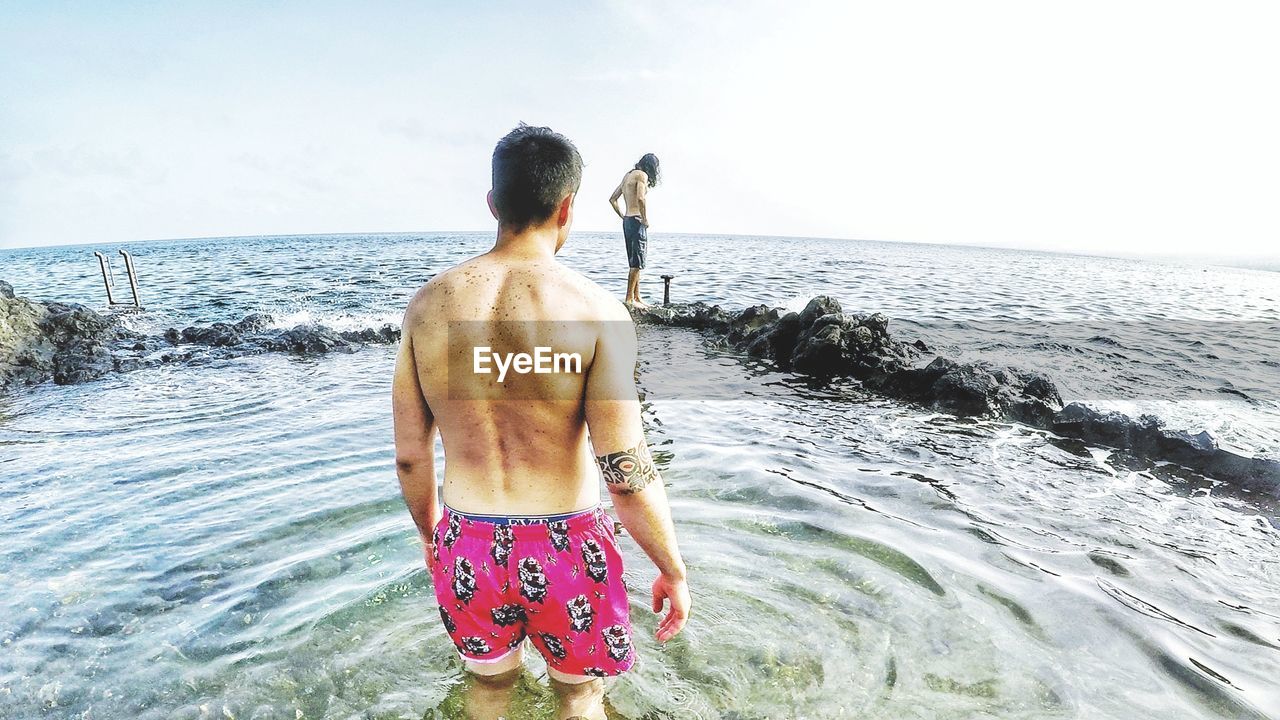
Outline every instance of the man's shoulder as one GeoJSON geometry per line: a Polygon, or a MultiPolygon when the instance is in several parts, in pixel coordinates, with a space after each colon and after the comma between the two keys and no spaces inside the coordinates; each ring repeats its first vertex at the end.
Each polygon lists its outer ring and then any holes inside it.
{"type": "Polygon", "coordinates": [[[453,266],[434,275],[416,291],[409,301],[406,309],[405,318],[406,323],[411,321],[420,322],[425,318],[434,315],[443,298],[451,293],[462,268],[466,266],[466,262],[453,266]]]}
{"type": "Polygon", "coordinates": [[[560,264],[561,276],[564,282],[570,286],[577,296],[588,316],[593,319],[610,321],[630,319],[630,315],[623,304],[586,275],[560,264]]]}

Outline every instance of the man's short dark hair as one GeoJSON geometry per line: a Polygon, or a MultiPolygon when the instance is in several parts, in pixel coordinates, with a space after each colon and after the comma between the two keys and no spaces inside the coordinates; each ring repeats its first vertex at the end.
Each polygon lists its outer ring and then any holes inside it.
{"type": "Polygon", "coordinates": [[[500,224],[518,230],[546,220],[556,211],[559,203],[567,194],[576,192],[581,182],[582,158],[571,140],[547,127],[535,127],[521,123],[498,142],[492,157],[492,198],[500,224]]]}

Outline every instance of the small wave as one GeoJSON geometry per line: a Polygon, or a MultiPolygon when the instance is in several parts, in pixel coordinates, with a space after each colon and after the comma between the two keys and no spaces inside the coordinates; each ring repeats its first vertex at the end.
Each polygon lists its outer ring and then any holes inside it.
{"type": "Polygon", "coordinates": [[[299,326],[325,326],[338,332],[359,331],[371,328],[379,328],[387,324],[399,327],[403,316],[398,313],[351,313],[322,310],[305,309],[282,314],[263,309],[259,311],[271,316],[274,320],[265,327],[272,329],[286,330],[299,326]]]}
{"type": "Polygon", "coordinates": [[[1246,400],[1252,401],[1252,398],[1246,393],[1228,385],[1224,385],[1216,389],[1218,393],[1234,395],[1246,400]]]}

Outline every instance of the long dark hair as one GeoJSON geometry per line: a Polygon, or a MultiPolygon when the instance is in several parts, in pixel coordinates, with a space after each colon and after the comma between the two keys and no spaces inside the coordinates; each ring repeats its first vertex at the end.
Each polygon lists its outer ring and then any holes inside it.
{"type": "Polygon", "coordinates": [[[652,153],[647,153],[636,163],[635,169],[644,171],[648,177],[648,186],[653,187],[658,184],[660,175],[659,165],[659,161],[656,155],[652,153]]]}

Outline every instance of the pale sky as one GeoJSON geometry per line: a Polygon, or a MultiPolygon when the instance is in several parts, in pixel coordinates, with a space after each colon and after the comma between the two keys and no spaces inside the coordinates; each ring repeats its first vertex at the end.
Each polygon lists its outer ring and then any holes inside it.
{"type": "Polygon", "coordinates": [[[632,1],[601,3],[90,3],[0,2],[0,247],[212,236],[375,231],[490,230],[495,226],[485,204],[492,144],[519,121],[550,126],[575,140],[587,163],[577,206],[576,229],[618,230],[606,197],[644,151],[661,156],[665,182],[650,195],[652,231],[832,237],[1006,246],[1085,253],[1280,256],[1280,5],[1267,2],[704,2],[632,1]]]}

